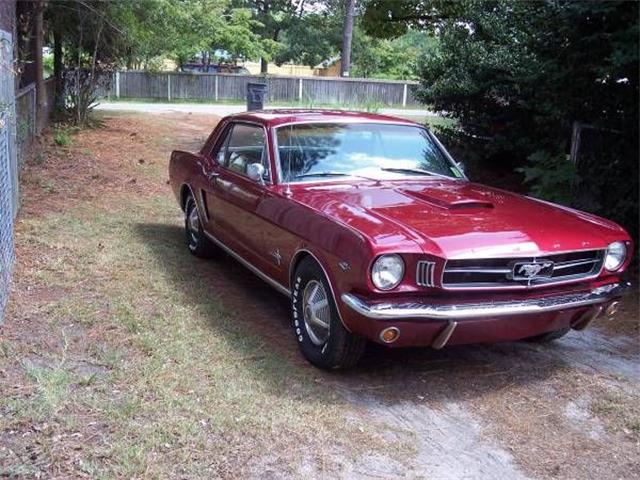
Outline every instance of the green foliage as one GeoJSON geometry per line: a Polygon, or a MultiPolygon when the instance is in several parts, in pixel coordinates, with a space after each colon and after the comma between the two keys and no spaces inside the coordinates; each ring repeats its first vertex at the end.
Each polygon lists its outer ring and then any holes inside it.
{"type": "Polygon", "coordinates": [[[130,32],[131,48],[126,59],[129,66],[138,66],[157,65],[158,59],[168,57],[176,61],[179,65],[190,60],[199,52],[220,49],[229,51],[235,58],[257,58],[264,50],[260,37],[253,32],[261,25],[251,18],[251,13],[247,10],[230,9],[230,0],[182,0],[178,2],[171,0],[145,0],[131,3],[125,8],[128,12],[128,32],[130,32]]]}
{"type": "Polygon", "coordinates": [[[417,0],[398,2],[390,0],[370,0],[365,15],[368,31],[386,37],[418,27],[437,34],[440,46],[425,57],[420,69],[421,87],[417,97],[457,122],[457,128],[448,130],[449,138],[467,162],[467,154],[485,168],[510,172],[518,167],[534,194],[606,215],[620,222],[636,235],[638,226],[638,162],[639,48],[638,3],[617,1],[601,2],[560,1],[550,2],[474,1],[448,2],[417,0]],[[599,145],[583,141],[576,166],[571,165],[568,156],[571,148],[572,128],[576,121],[589,126],[588,136],[596,137],[595,132],[613,132],[599,145]]]}
{"type": "Polygon", "coordinates": [[[294,22],[282,33],[281,46],[275,58],[276,63],[281,64],[289,61],[308,66],[313,68],[322,62],[338,55],[341,41],[342,17],[325,10],[321,13],[312,13],[302,16],[294,22]]]}
{"type": "MultiPolygon", "coordinates": [[[[394,39],[378,39],[367,32],[363,18],[359,15],[356,19],[353,43],[351,76],[387,79],[417,79],[419,72],[418,66],[420,59],[433,53],[437,47],[436,37],[424,31],[413,29],[394,39]]],[[[326,8],[319,12],[307,13],[289,21],[279,40],[279,49],[275,59],[278,65],[289,61],[314,67],[329,59],[339,59],[342,41],[343,15],[343,5],[339,3],[327,2],[326,8]]]]}
{"type": "Polygon", "coordinates": [[[400,37],[392,39],[376,39],[367,35],[362,27],[357,27],[356,31],[353,55],[354,59],[353,72],[353,77],[367,77],[383,79],[419,79],[419,64],[426,58],[436,54],[438,47],[438,41],[436,37],[423,31],[410,30],[400,37]]]}
{"type": "Polygon", "coordinates": [[[576,166],[563,155],[559,156],[554,156],[544,151],[535,151],[529,158],[530,164],[526,166],[516,169],[524,174],[524,182],[532,184],[531,192],[534,196],[546,199],[553,202],[564,204],[570,204],[572,200],[573,185],[579,181],[576,166]]]}
{"type": "Polygon", "coordinates": [[[52,77],[54,68],[53,65],[53,56],[52,52],[47,54],[43,54],[43,62],[44,78],[52,77]]]}
{"type": "Polygon", "coordinates": [[[65,129],[59,129],[54,132],[53,137],[55,143],[59,146],[66,146],[70,145],[72,141],[70,133],[68,129],[64,128],[65,129]]]}

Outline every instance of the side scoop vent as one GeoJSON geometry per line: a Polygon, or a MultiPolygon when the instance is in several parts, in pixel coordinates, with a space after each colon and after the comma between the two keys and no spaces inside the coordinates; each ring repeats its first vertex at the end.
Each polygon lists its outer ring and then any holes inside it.
{"type": "Polygon", "coordinates": [[[454,210],[471,209],[490,209],[495,208],[493,204],[489,202],[482,201],[468,200],[464,200],[466,201],[455,202],[448,205],[447,208],[454,210]]]}

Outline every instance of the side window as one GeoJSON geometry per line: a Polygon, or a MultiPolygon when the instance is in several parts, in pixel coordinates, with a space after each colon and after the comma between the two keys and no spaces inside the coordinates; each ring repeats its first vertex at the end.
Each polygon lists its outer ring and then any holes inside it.
{"type": "Polygon", "coordinates": [[[247,165],[254,163],[261,163],[265,169],[265,173],[264,177],[267,182],[269,178],[269,166],[265,136],[263,127],[238,123],[234,125],[226,149],[225,166],[229,169],[242,175],[247,175],[247,165]]]}
{"type": "Polygon", "coordinates": [[[215,156],[215,160],[219,165],[223,165],[225,161],[226,156],[227,148],[233,127],[233,125],[229,125],[226,129],[223,135],[223,140],[219,144],[219,148],[215,156]]]}

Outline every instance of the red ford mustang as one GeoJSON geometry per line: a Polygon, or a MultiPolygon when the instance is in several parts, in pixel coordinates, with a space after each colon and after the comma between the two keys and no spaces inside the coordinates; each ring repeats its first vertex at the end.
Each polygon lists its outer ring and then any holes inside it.
{"type": "Polygon", "coordinates": [[[368,340],[391,346],[430,346],[437,349],[447,345],[527,339],[550,341],[573,329],[582,330],[600,315],[614,315],[619,296],[629,287],[619,276],[630,262],[631,238],[619,225],[596,216],[470,182],[433,134],[419,124],[387,116],[337,111],[272,110],[234,115],[222,120],[198,153],[172,152],[170,164],[170,182],[185,216],[186,242],[192,254],[206,258],[221,249],[291,299],[292,328],[304,357],[320,368],[344,368],[356,364],[368,340]]]}

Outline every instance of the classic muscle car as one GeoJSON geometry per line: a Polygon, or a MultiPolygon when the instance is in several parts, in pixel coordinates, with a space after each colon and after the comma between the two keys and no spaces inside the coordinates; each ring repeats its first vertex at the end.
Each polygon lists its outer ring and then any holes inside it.
{"type": "Polygon", "coordinates": [[[631,238],[619,225],[593,215],[471,182],[429,129],[409,121],[388,116],[340,111],[265,110],[228,116],[218,124],[198,153],[172,152],[170,164],[170,184],[185,215],[186,244],[193,255],[207,257],[222,250],[290,299],[292,331],[303,355],[316,366],[329,369],[350,367],[358,361],[368,340],[389,346],[428,346],[438,349],[448,345],[528,339],[543,341],[555,340],[572,329],[581,330],[599,316],[613,316],[620,296],[629,286],[620,276],[630,262],[631,238]]]}

